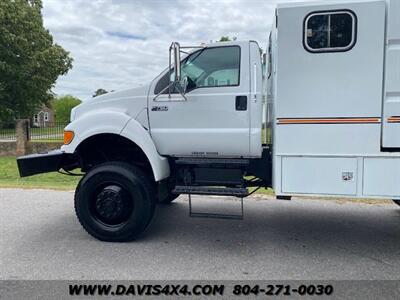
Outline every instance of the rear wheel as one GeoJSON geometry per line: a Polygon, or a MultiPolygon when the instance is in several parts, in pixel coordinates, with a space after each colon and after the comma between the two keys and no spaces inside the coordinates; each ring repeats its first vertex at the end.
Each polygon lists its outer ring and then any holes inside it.
{"type": "Polygon", "coordinates": [[[155,207],[155,197],[153,187],[144,172],[137,168],[126,163],[120,162],[108,162],[97,166],[88,172],[78,185],[75,195],[75,209],[78,219],[83,227],[88,233],[99,240],[113,242],[124,242],[133,240],[139,236],[146,228],[153,216],[155,207]]]}
{"type": "Polygon", "coordinates": [[[394,203],[400,206],[400,200],[393,200],[394,203]]]}

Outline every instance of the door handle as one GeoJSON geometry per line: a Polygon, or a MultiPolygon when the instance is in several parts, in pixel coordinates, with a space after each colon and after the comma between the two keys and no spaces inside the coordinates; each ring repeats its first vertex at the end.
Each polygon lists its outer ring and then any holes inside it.
{"type": "Polygon", "coordinates": [[[237,111],[246,111],[247,109],[247,96],[236,96],[235,107],[237,111]]]}

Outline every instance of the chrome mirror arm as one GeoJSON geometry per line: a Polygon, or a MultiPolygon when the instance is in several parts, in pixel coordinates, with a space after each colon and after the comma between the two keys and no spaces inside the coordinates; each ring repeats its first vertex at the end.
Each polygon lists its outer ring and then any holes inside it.
{"type": "MultiPolygon", "coordinates": [[[[157,94],[156,95],[153,99],[153,101],[157,101],[155,100],[168,89],[168,98],[171,99],[171,93],[172,95],[171,87],[177,83],[177,79],[180,79],[181,73],[180,75],[180,68],[179,69],[179,70],[175,70],[175,80],[171,81],[172,70],[171,65],[172,67],[172,51],[174,51],[174,61],[175,61],[174,65],[178,65],[180,67],[180,56],[179,53],[183,52],[181,53],[190,54],[187,52],[180,49],[203,49],[207,47],[205,45],[193,46],[180,46],[180,44],[176,42],[172,42],[169,48],[169,68],[168,72],[169,78],[169,83],[167,87],[166,87],[157,94]],[[178,58],[179,62],[179,63],[176,63],[178,58]]],[[[185,83],[185,87],[184,91],[182,91],[181,86],[176,87],[176,88],[181,96],[183,97],[185,101],[187,101],[187,97],[185,96],[187,83],[185,83]]]]}
{"type": "MultiPolygon", "coordinates": [[[[157,94],[156,95],[153,99],[153,101],[157,101],[155,100],[168,89],[169,89],[170,92],[171,90],[171,86],[172,86],[174,82],[169,82],[168,86],[166,87],[157,94]]],[[[179,88],[177,89],[179,93],[184,99],[184,101],[187,101],[187,97],[182,92],[179,88]]],[[[169,99],[171,98],[171,94],[169,91],[169,96],[168,94],[169,99]]]]}

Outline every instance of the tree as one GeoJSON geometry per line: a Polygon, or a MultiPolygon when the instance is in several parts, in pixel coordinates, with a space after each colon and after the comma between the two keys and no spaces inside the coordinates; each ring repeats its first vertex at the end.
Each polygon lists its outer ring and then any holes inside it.
{"type": "Polygon", "coordinates": [[[232,40],[228,37],[230,36],[222,36],[219,41],[220,42],[228,42],[232,40]]]}
{"type": "Polygon", "coordinates": [[[61,122],[68,123],[70,119],[70,115],[72,108],[80,104],[81,100],[70,95],[66,95],[64,96],[58,97],[51,101],[51,106],[53,109],[55,113],[55,119],[57,122],[61,122]]]}
{"type": "Polygon", "coordinates": [[[100,88],[99,90],[98,88],[92,96],[93,98],[104,94],[108,93],[108,91],[100,88]]]}
{"type": "Polygon", "coordinates": [[[5,116],[20,117],[28,117],[32,115],[36,108],[48,103],[55,95],[50,91],[59,76],[67,73],[72,67],[72,59],[62,47],[54,43],[51,35],[48,30],[44,28],[41,11],[42,5],[42,0],[14,0],[12,1],[0,1],[0,118],[5,116]]]}
{"type": "Polygon", "coordinates": [[[226,42],[235,41],[238,39],[235,37],[230,38],[229,36],[222,36],[219,41],[220,42],[226,42]]]}

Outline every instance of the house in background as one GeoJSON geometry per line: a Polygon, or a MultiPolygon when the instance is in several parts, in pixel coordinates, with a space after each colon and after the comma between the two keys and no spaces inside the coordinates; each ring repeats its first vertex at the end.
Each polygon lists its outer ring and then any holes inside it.
{"type": "Polygon", "coordinates": [[[54,126],[55,119],[55,115],[54,110],[48,107],[44,106],[40,109],[40,110],[35,113],[32,120],[33,120],[33,126],[38,127],[50,127],[54,126]]]}

